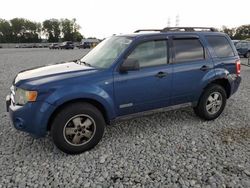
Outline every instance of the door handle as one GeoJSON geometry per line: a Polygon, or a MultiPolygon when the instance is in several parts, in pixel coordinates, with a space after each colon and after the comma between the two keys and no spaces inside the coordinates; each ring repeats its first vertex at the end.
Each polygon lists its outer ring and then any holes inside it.
{"type": "Polygon", "coordinates": [[[162,71],[158,72],[155,76],[159,78],[162,78],[168,75],[167,74],[166,72],[160,72],[162,71]]]}
{"type": "Polygon", "coordinates": [[[204,65],[199,69],[202,71],[206,71],[210,69],[210,66],[204,65]]]}

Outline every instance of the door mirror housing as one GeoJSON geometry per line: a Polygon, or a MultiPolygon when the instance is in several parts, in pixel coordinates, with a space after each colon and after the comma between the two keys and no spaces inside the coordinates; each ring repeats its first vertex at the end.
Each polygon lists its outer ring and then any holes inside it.
{"type": "Polygon", "coordinates": [[[120,72],[135,71],[140,69],[139,63],[138,60],[131,58],[129,58],[125,60],[124,61],[120,67],[119,70],[120,72]]]}

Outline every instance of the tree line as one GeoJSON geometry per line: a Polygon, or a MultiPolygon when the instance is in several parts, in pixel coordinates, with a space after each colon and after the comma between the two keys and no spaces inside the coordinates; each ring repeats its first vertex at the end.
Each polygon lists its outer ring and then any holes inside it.
{"type": "Polygon", "coordinates": [[[223,26],[221,30],[219,30],[229,35],[231,39],[238,40],[246,40],[246,39],[250,40],[250,25],[244,25],[237,27],[233,28],[229,28],[225,26],[223,26]]]}
{"type": "Polygon", "coordinates": [[[46,20],[41,23],[22,18],[15,18],[10,20],[0,19],[0,43],[34,43],[41,42],[43,38],[47,38],[48,42],[71,41],[75,42],[80,41],[83,37],[79,31],[81,26],[76,23],[76,19],[50,19],[46,20]]]}
{"type": "MultiPolygon", "coordinates": [[[[81,26],[76,23],[76,19],[50,19],[46,20],[41,23],[22,18],[15,18],[10,20],[0,19],[0,43],[34,43],[41,42],[44,37],[50,42],[69,41],[80,41],[83,37],[79,31],[81,26]]],[[[225,26],[218,30],[228,34],[232,38],[230,39],[241,40],[250,39],[250,25],[244,25],[234,28],[229,28],[225,26]]]]}

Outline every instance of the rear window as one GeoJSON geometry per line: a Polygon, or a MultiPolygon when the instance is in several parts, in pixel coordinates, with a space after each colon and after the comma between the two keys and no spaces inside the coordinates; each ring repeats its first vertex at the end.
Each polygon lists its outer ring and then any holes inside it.
{"type": "Polygon", "coordinates": [[[222,58],[226,57],[230,57],[234,56],[234,53],[232,48],[229,42],[226,37],[222,36],[208,36],[206,37],[210,45],[214,50],[216,54],[217,57],[222,58]]]}
{"type": "Polygon", "coordinates": [[[204,49],[199,40],[200,39],[174,39],[173,43],[175,51],[175,61],[178,62],[192,61],[203,60],[205,57],[204,49]]]}

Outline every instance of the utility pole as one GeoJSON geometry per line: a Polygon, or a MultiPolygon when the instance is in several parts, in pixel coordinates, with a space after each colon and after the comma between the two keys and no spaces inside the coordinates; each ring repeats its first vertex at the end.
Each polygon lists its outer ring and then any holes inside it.
{"type": "Polygon", "coordinates": [[[175,26],[178,27],[179,25],[180,19],[178,13],[176,16],[175,26]]]}
{"type": "Polygon", "coordinates": [[[170,27],[171,25],[171,20],[169,16],[168,18],[167,27],[170,27]]]}

